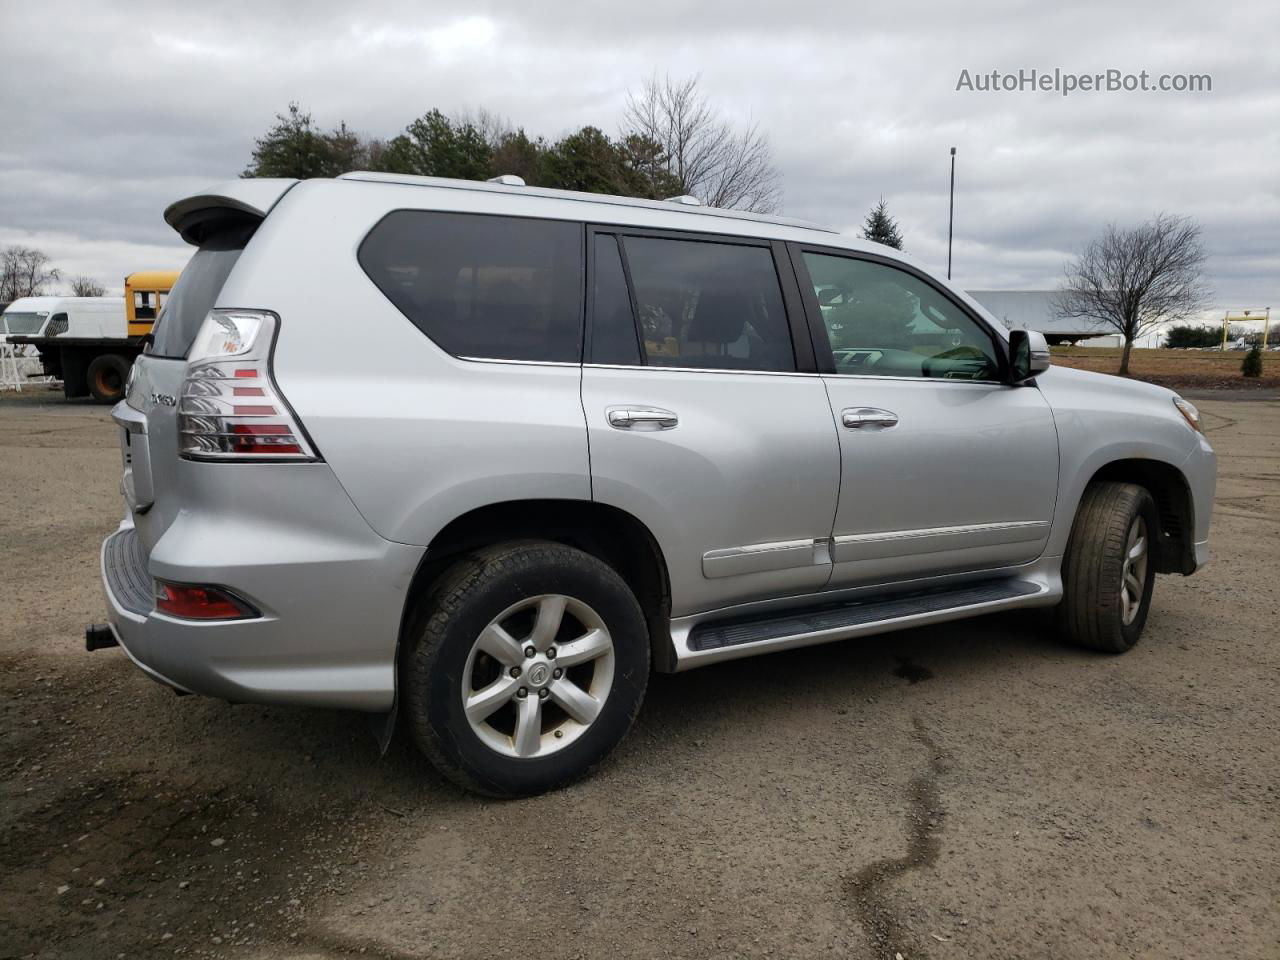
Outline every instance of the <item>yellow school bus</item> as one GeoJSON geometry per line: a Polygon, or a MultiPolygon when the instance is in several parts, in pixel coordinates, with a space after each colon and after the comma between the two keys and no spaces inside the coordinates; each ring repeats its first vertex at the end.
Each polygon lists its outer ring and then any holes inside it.
{"type": "Polygon", "coordinates": [[[126,276],[124,282],[124,295],[128,337],[134,337],[149,334],[163,304],[179,275],[177,271],[139,271],[126,276]]]}

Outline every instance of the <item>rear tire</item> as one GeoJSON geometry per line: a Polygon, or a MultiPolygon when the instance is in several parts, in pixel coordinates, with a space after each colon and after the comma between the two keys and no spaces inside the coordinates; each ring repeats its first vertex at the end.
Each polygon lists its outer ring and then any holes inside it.
{"type": "Polygon", "coordinates": [[[639,711],[649,676],[649,644],[645,619],[636,598],[615,570],[585,552],[554,542],[525,542],[486,548],[454,564],[419,600],[407,625],[401,675],[405,714],[416,743],[442,774],[465,788],[491,796],[514,797],[554,790],[582,776],[624,738],[639,711]]]}
{"type": "Polygon", "coordinates": [[[1103,652],[1122,653],[1132,648],[1140,638],[1150,606],[1155,570],[1152,553],[1159,532],[1158,517],[1153,499],[1147,489],[1130,483],[1096,482],[1087,488],[1078,508],[1062,567],[1064,597],[1057,609],[1057,622],[1060,634],[1071,643],[1103,652]]]}
{"type": "Polygon", "coordinates": [[[130,360],[117,354],[104,354],[96,357],[89,363],[87,371],[87,381],[90,393],[97,402],[107,404],[115,404],[124,398],[129,371],[131,364],[130,360]]]}

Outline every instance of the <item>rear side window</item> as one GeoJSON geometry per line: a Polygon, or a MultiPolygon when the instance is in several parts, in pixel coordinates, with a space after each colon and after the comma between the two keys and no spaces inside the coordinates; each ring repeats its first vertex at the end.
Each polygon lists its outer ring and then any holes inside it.
{"type": "Polygon", "coordinates": [[[794,371],[796,366],[781,290],[771,251],[766,247],[726,243],[629,236],[623,240],[638,313],[639,324],[647,365],[737,370],[794,371]]]}
{"type": "Polygon", "coordinates": [[[403,314],[436,344],[455,356],[484,359],[580,362],[582,347],[582,225],[574,222],[423,211],[395,211],[378,223],[360,247],[358,260],[369,277],[403,314]]]}
{"type": "Polygon", "coordinates": [[[184,357],[208,312],[214,307],[221,289],[256,227],[255,223],[213,233],[207,237],[179,276],[153,329],[153,343],[148,351],[150,355],[171,358],[184,357]]]}

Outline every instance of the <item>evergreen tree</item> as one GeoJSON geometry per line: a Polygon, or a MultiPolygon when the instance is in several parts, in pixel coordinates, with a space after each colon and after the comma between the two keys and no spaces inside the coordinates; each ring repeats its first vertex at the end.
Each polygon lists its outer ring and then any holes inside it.
{"type": "Polygon", "coordinates": [[[276,115],[276,124],[260,138],[256,139],[251,162],[242,177],[284,177],[301,179],[335,176],[366,165],[367,145],[343,124],[331,131],[322,131],[314,125],[311,115],[294,102],[290,102],[286,113],[276,115]]]}
{"type": "Polygon", "coordinates": [[[867,215],[862,232],[863,238],[892,247],[899,250],[903,249],[903,240],[895,220],[888,214],[886,201],[882,197],[876,207],[867,215]]]}
{"type": "Polygon", "coordinates": [[[454,124],[436,108],[406,126],[404,132],[391,140],[379,158],[378,169],[387,172],[462,179],[483,180],[490,176],[491,149],[481,132],[470,123],[454,124]]]}
{"type": "Polygon", "coordinates": [[[1261,377],[1263,372],[1263,361],[1262,352],[1259,346],[1256,345],[1248,351],[1243,359],[1241,368],[1243,376],[1249,378],[1261,377]]]}
{"type": "Polygon", "coordinates": [[[597,127],[587,126],[559,140],[546,154],[542,166],[541,185],[561,189],[610,194],[635,195],[637,185],[618,146],[597,127]]]}
{"type": "Polygon", "coordinates": [[[548,148],[542,137],[531,139],[522,128],[500,134],[492,148],[489,170],[490,177],[508,174],[519,176],[530,186],[544,186],[541,178],[543,165],[548,148]]]}

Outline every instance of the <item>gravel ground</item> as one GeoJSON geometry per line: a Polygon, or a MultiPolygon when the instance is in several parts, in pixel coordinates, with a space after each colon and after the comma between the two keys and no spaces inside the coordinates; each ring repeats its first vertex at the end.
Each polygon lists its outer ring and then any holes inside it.
{"type": "Polygon", "coordinates": [[[145,679],[118,650],[84,653],[82,625],[102,618],[96,547],[120,515],[116,437],[103,408],[29,394],[0,400],[0,958],[179,956],[251,958],[414,957],[810,957],[927,958],[1280,957],[1280,775],[1276,582],[1280,566],[1280,400],[1200,396],[1221,469],[1210,566],[1193,578],[1161,577],[1143,644],[1120,659],[1060,647],[1040,616],[999,616],[657,677],[632,737],[590,780],[554,795],[510,803],[475,799],[445,784],[402,738],[380,759],[363,716],[180,699],[145,679]]]}

